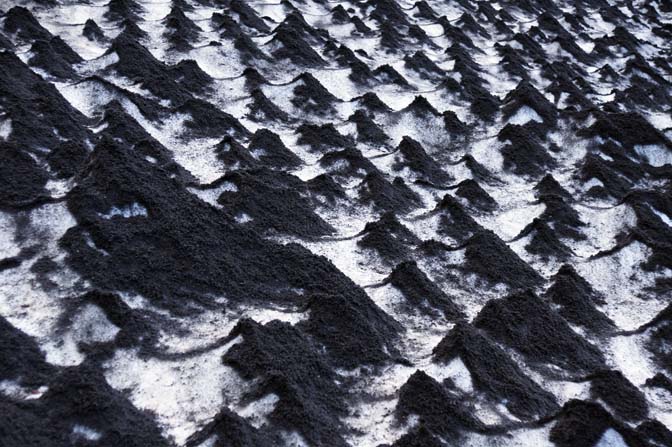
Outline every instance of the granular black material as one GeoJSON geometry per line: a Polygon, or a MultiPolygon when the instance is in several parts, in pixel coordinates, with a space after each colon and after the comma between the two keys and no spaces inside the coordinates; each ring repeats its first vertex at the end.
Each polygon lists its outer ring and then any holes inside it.
{"type": "Polygon", "coordinates": [[[544,146],[540,139],[529,123],[524,125],[508,124],[498,133],[498,141],[509,141],[510,143],[502,148],[501,152],[504,158],[504,168],[513,172],[519,175],[537,176],[542,174],[552,167],[556,166],[556,162],[544,146]]]}
{"type": "Polygon", "coordinates": [[[517,50],[513,49],[510,45],[506,45],[496,44],[498,54],[502,56],[500,63],[505,71],[511,75],[516,76],[525,80],[529,80],[529,67],[527,63],[517,50]]]}
{"type": "Polygon", "coordinates": [[[181,8],[173,6],[170,12],[163,20],[166,29],[164,35],[170,43],[171,47],[179,51],[189,51],[192,47],[192,43],[198,39],[202,29],[186,16],[181,8]]]}
{"type": "Polygon", "coordinates": [[[243,62],[247,64],[250,63],[254,63],[257,61],[264,61],[272,59],[267,54],[263,52],[251,38],[245,34],[241,34],[234,39],[234,47],[239,53],[243,62]]]}
{"type": "Polygon", "coordinates": [[[405,261],[397,265],[388,277],[386,281],[399,290],[411,306],[431,315],[440,312],[449,320],[455,320],[464,318],[464,314],[458,305],[439,287],[429,279],[423,271],[419,269],[415,261],[405,261]]]}
{"type": "Polygon", "coordinates": [[[642,420],[646,418],[648,411],[648,405],[644,394],[626,378],[623,375],[620,371],[612,370],[604,370],[593,373],[587,377],[590,381],[590,391],[593,398],[599,399],[605,403],[615,412],[617,416],[624,420],[633,422],[642,420]]]}
{"type": "Polygon", "coordinates": [[[191,59],[184,59],[169,68],[170,73],[178,84],[179,84],[189,91],[200,94],[208,93],[213,79],[199,67],[198,63],[191,59]]]}
{"type": "Polygon", "coordinates": [[[526,106],[532,109],[544,120],[544,124],[550,127],[554,127],[557,121],[557,110],[554,105],[549,102],[543,94],[542,94],[526,80],[519,82],[517,87],[506,95],[502,108],[504,118],[509,118],[518,111],[521,107],[526,106]]]}
{"type": "Polygon", "coordinates": [[[381,23],[379,28],[380,38],[380,46],[386,49],[390,53],[397,53],[402,51],[407,45],[404,35],[400,33],[398,29],[391,22],[385,21],[381,23]]]}
{"type": "Polygon", "coordinates": [[[596,403],[572,399],[565,404],[555,418],[556,422],[550,432],[550,440],[560,447],[594,447],[607,429],[613,429],[621,435],[629,447],[644,447],[649,446],[639,434],[625,425],[615,420],[603,407],[596,403]]]}
{"type": "Polygon", "coordinates": [[[298,83],[293,90],[293,95],[291,102],[295,107],[305,112],[321,115],[327,114],[333,111],[333,105],[339,100],[334,96],[314,77],[310,73],[306,72],[297,77],[294,81],[298,83]]]}
{"type": "Polygon", "coordinates": [[[357,141],[364,143],[369,143],[383,146],[387,144],[390,138],[373,120],[363,109],[357,109],[354,114],[349,117],[348,121],[356,123],[357,135],[357,141]]]}
{"type": "Polygon", "coordinates": [[[40,351],[39,346],[34,339],[15,327],[4,318],[0,316],[0,380],[15,381],[24,386],[38,387],[45,384],[52,377],[56,370],[54,366],[45,361],[44,354],[40,351]]]}
{"type": "Polygon", "coordinates": [[[93,430],[100,435],[96,445],[108,447],[122,445],[132,447],[167,447],[171,445],[162,435],[157,425],[151,416],[135,408],[121,392],[115,390],[108,385],[101,370],[86,364],[75,367],[65,368],[62,372],[52,377],[48,384],[49,388],[39,400],[25,401],[14,401],[4,396],[0,397],[1,417],[0,444],[10,446],[53,446],[90,445],[85,438],[79,436],[74,428],[78,426],[93,430]]]}
{"type": "Polygon", "coordinates": [[[349,136],[345,136],[338,132],[332,123],[318,125],[305,123],[299,126],[295,131],[300,135],[297,141],[300,144],[310,145],[312,151],[325,152],[335,149],[346,148],[354,146],[354,141],[349,136]]]}
{"type": "Polygon", "coordinates": [[[227,408],[223,408],[217,414],[208,424],[197,432],[190,436],[185,445],[187,447],[197,447],[201,446],[209,440],[215,437],[214,443],[210,444],[213,447],[272,447],[277,445],[280,441],[277,436],[267,433],[262,429],[258,429],[254,427],[246,420],[227,408]]]}
{"type": "Polygon", "coordinates": [[[445,129],[452,135],[457,135],[459,136],[467,134],[469,132],[469,128],[466,124],[461,121],[454,111],[447,110],[442,113],[445,129]]]}
{"type": "MultiPolygon", "coordinates": [[[[120,329],[111,343],[116,347],[123,349],[138,348],[138,356],[145,357],[157,356],[160,351],[157,347],[160,337],[160,323],[164,323],[157,314],[140,312],[128,306],[118,295],[97,290],[92,290],[79,297],[79,303],[84,304],[89,303],[95,305],[103,311],[107,319],[120,329]]],[[[104,357],[109,352],[105,352],[103,346],[99,346],[98,356],[104,357]]],[[[110,350],[108,355],[113,356],[114,351],[110,350]]]]}
{"type": "Polygon", "coordinates": [[[251,138],[247,149],[258,158],[259,162],[265,166],[278,169],[290,169],[295,168],[302,164],[301,159],[286,147],[280,138],[277,134],[265,128],[261,128],[254,133],[251,138]]]}
{"type": "Polygon", "coordinates": [[[404,57],[405,66],[410,69],[418,73],[421,78],[429,80],[433,80],[445,76],[445,72],[430,59],[421,51],[416,51],[412,56],[408,55],[404,57]]]}
{"type": "Polygon", "coordinates": [[[350,22],[351,18],[348,13],[342,5],[338,4],[338,5],[331,9],[330,14],[331,12],[331,18],[334,23],[339,24],[346,24],[350,22]]]}
{"type": "MultiPolygon", "coordinates": [[[[398,439],[391,447],[443,447],[446,445],[426,427],[426,425],[422,423],[398,439]]],[[[378,447],[389,447],[386,445],[382,445],[378,447]]]]}
{"type": "Polygon", "coordinates": [[[349,148],[338,151],[329,152],[320,158],[319,165],[323,167],[334,177],[345,182],[352,178],[363,178],[368,174],[374,172],[379,172],[373,163],[368,159],[357,149],[352,148],[349,148]]]}
{"type": "Polygon", "coordinates": [[[400,261],[409,259],[411,254],[412,247],[420,243],[420,239],[412,233],[409,229],[399,222],[395,215],[391,212],[385,212],[378,221],[367,223],[362,233],[362,237],[356,245],[376,251],[384,261],[392,265],[400,261]]]}
{"type": "Polygon", "coordinates": [[[34,202],[49,195],[45,188],[48,177],[46,173],[29,154],[20,149],[18,145],[12,143],[0,142],[0,177],[2,181],[0,185],[0,208],[4,209],[23,206],[34,202]]]}
{"type": "Polygon", "coordinates": [[[399,4],[391,0],[376,0],[374,1],[366,2],[375,8],[370,14],[370,17],[381,24],[390,23],[397,25],[409,25],[406,14],[399,4]]]}
{"type": "Polygon", "coordinates": [[[593,178],[600,180],[604,186],[599,186],[598,192],[591,188],[586,194],[595,196],[603,192],[619,200],[628,193],[632,187],[632,183],[620,175],[614,170],[599,156],[592,154],[587,154],[582,162],[579,173],[581,181],[586,182],[593,178]]]}
{"type": "Polygon", "coordinates": [[[385,64],[378,67],[371,72],[371,76],[375,77],[379,82],[386,84],[394,84],[403,88],[409,88],[410,85],[406,79],[396,70],[392,66],[385,64]]]}
{"type": "MultiPolygon", "coordinates": [[[[118,101],[113,100],[104,107],[104,114],[100,124],[106,124],[102,135],[107,135],[129,146],[132,146],[134,151],[143,156],[154,160],[157,165],[186,182],[193,180],[191,174],[174,160],[171,152],[155,139],[131,116],[126,112],[118,101]]],[[[83,161],[78,167],[84,165],[83,161]]],[[[75,169],[74,160],[72,165],[75,169]]]]}
{"type": "Polygon", "coordinates": [[[14,256],[10,257],[7,257],[0,259],[0,272],[2,272],[6,270],[13,269],[19,267],[23,261],[20,256],[14,256]]]}
{"type": "Polygon", "coordinates": [[[672,432],[663,424],[656,420],[648,419],[641,423],[636,429],[638,434],[651,445],[655,446],[658,445],[672,445],[672,432]]]}
{"type": "Polygon", "coordinates": [[[478,210],[486,212],[494,211],[498,206],[497,202],[473,179],[466,179],[456,185],[455,195],[463,198],[467,200],[471,206],[478,210]]]}
{"type": "Polygon", "coordinates": [[[338,419],[347,413],[342,391],[338,388],[335,382],[336,377],[326,357],[315,343],[301,331],[291,325],[276,320],[265,325],[261,325],[249,319],[241,319],[229,335],[229,340],[242,335],[242,342],[234,345],[226,353],[223,358],[224,363],[234,368],[246,380],[257,379],[255,386],[249,393],[249,400],[255,400],[269,393],[275,393],[280,399],[268,417],[271,422],[287,430],[297,430],[307,441],[317,445],[330,445],[338,447],[347,445],[342,437],[342,424],[338,419]]]}
{"type": "Polygon", "coordinates": [[[534,188],[537,197],[548,196],[557,196],[569,201],[572,201],[573,199],[570,193],[563,187],[562,187],[552,175],[553,174],[546,174],[537,184],[534,188]]]}
{"type": "Polygon", "coordinates": [[[351,20],[351,22],[355,28],[356,32],[359,33],[364,34],[368,34],[372,32],[371,28],[366,25],[359,17],[355,16],[353,16],[351,20]]]}
{"type": "Polygon", "coordinates": [[[306,42],[312,45],[319,45],[327,43],[330,39],[328,31],[311,26],[305,19],[301,13],[296,7],[291,12],[285,16],[285,18],[280,25],[276,27],[275,32],[281,29],[286,28],[294,30],[305,39],[306,42]]]}
{"type": "Polygon", "coordinates": [[[640,331],[646,329],[651,329],[649,339],[644,346],[653,354],[653,358],[657,364],[666,369],[668,373],[672,373],[672,354],[669,350],[668,347],[672,341],[672,305],[667,305],[664,309],[657,314],[651,321],[640,327],[640,331]]]}
{"type": "Polygon", "coordinates": [[[400,111],[402,113],[410,113],[419,118],[424,118],[433,116],[438,118],[441,114],[423,95],[417,95],[414,99],[409,105],[400,111]]]}
{"type": "Polygon", "coordinates": [[[176,112],[191,115],[185,122],[185,125],[194,136],[199,137],[220,137],[225,134],[234,135],[240,137],[248,137],[250,133],[236,118],[229,114],[222,111],[212,104],[203,100],[195,98],[190,98],[177,108],[176,112]]]}
{"type": "Polygon", "coordinates": [[[52,39],[53,35],[41,25],[29,10],[22,6],[14,6],[6,12],[4,19],[4,28],[6,32],[17,35],[20,38],[27,41],[38,40],[43,40],[48,41],[52,39]]]}
{"type": "Polygon", "coordinates": [[[362,182],[358,187],[358,192],[360,201],[365,204],[372,204],[375,209],[381,212],[389,211],[400,214],[405,214],[421,206],[422,202],[420,196],[416,193],[405,183],[401,177],[395,177],[390,184],[380,172],[373,172],[365,177],[362,182]]]}
{"type": "Polygon", "coordinates": [[[288,122],[290,119],[288,113],[282,110],[268,98],[266,96],[260,88],[254,88],[251,93],[252,101],[248,106],[249,112],[246,116],[250,120],[257,122],[275,121],[278,122],[288,122]]]}
{"type": "Polygon", "coordinates": [[[524,355],[531,363],[541,367],[549,362],[571,372],[590,372],[604,368],[604,358],[600,350],[573,331],[564,319],[540,299],[532,291],[522,291],[500,299],[489,300],[474,320],[474,326],[485,331],[494,339],[514,349],[524,355]]]}
{"type": "Polygon", "coordinates": [[[142,39],[147,37],[147,33],[138,26],[134,20],[130,19],[125,19],[122,23],[123,29],[122,33],[127,36],[136,39],[142,39]]]}
{"type": "Polygon", "coordinates": [[[310,67],[318,67],[325,64],[324,60],[303,38],[294,28],[286,26],[281,26],[274,32],[274,36],[271,42],[278,47],[272,53],[273,57],[280,60],[286,59],[299,66],[310,67]]]}
{"type": "Polygon", "coordinates": [[[140,19],[140,14],[145,11],[142,6],[134,0],[109,0],[111,1],[107,4],[108,10],[104,15],[105,18],[109,20],[118,21],[129,20],[134,22],[140,19]]]}
{"type": "Polygon", "coordinates": [[[655,387],[663,389],[667,391],[672,394],[672,380],[662,373],[658,372],[652,377],[647,379],[645,383],[646,387],[655,387]]]}
{"type": "Polygon", "coordinates": [[[271,30],[266,24],[263,19],[259,17],[255,10],[249,6],[246,2],[239,0],[232,0],[229,4],[230,9],[237,14],[241,23],[250,28],[256,29],[259,32],[265,34],[270,32],[271,30]]]}
{"type": "Polygon", "coordinates": [[[414,14],[416,17],[420,17],[429,20],[436,20],[440,17],[438,15],[426,1],[422,0],[415,3],[414,7],[417,8],[418,12],[414,14]]]}
{"type": "Polygon", "coordinates": [[[365,86],[373,85],[375,82],[373,73],[370,69],[367,64],[358,59],[356,59],[349,63],[348,66],[350,69],[349,79],[356,83],[360,85],[367,85],[365,86]]]}
{"type": "Polygon", "coordinates": [[[311,202],[306,196],[306,186],[300,179],[289,174],[264,168],[238,171],[225,175],[221,180],[233,183],[236,187],[237,191],[225,191],[219,196],[218,201],[227,211],[236,216],[247,215],[251,220],[248,224],[260,232],[275,232],[303,237],[316,237],[332,233],[335,230],[313,211],[311,202]]]}
{"type": "Polygon", "coordinates": [[[32,55],[28,62],[32,66],[40,68],[44,70],[51,75],[60,78],[75,78],[77,75],[72,65],[82,61],[81,57],[76,53],[59,37],[53,37],[50,41],[42,40],[36,40],[30,48],[32,55]]]}
{"type": "Polygon", "coordinates": [[[462,242],[476,233],[481,231],[482,227],[475,221],[464,207],[459,201],[447,193],[437,205],[434,211],[440,213],[439,227],[438,229],[439,233],[447,235],[459,242],[462,242]]]}
{"type": "Polygon", "coordinates": [[[370,112],[375,113],[388,113],[393,110],[386,104],[373,92],[368,92],[363,95],[359,97],[353,99],[353,101],[356,101],[360,104],[370,112]]]}
{"type": "Polygon", "coordinates": [[[570,248],[565,245],[557,236],[555,230],[550,227],[545,221],[539,218],[534,218],[532,222],[525,227],[513,240],[518,240],[526,237],[530,237],[529,242],[525,245],[525,249],[531,253],[539,256],[545,260],[553,257],[559,260],[565,260],[571,257],[573,253],[570,248]]]}
{"type": "Polygon", "coordinates": [[[474,34],[478,34],[484,38],[490,38],[490,33],[482,26],[477,22],[471,14],[464,12],[460,17],[457,22],[461,29],[474,34]]]}
{"type": "Polygon", "coordinates": [[[63,140],[71,140],[83,142],[92,139],[92,135],[85,126],[88,122],[87,118],[69,104],[52,84],[47,82],[28,68],[19,58],[9,51],[2,51],[0,55],[0,95],[3,99],[2,105],[4,113],[12,120],[12,131],[9,136],[9,140],[17,143],[21,146],[21,150],[33,149],[42,150],[56,146],[63,140]]]}
{"type": "Polygon", "coordinates": [[[68,194],[68,207],[79,224],[67,230],[60,243],[68,254],[66,260],[70,266],[94,284],[109,290],[132,291],[141,294],[161,306],[182,311],[193,308],[193,304],[212,305],[212,294],[226,294],[230,299],[239,300],[259,299],[284,302],[304,299],[295,290],[304,289],[306,293],[340,293],[346,295],[363,292],[329,262],[294,244],[282,246],[262,239],[255,233],[237,225],[232,217],[202,201],[187,191],[165,171],[132,151],[104,138],[97,146],[80,176],[78,185],[68,194]],[[128,218],[103,219],[99,216],[111,208],[134,202],[141,203],[148,215],[128,218]],[[125,244],[110,243],[122,237],[125,244]]]}
{"type": "Polygon", "coordinates": [[[667,412],[672,388],[672,127],[667,116],[672,112],[671,1],[591,0],[411,1],[247,0],[110,0],[6,0],[0,4],[0,445],[11,447],[165,447],[400,446],[521,445],[655,447],[672,445],[667,412]]]}
{"type": "Polygon", "coordinates": [[[170,101],[173,106],[180,106],[193,96],[182,86],[176,82],[175,77],[167,65],[157,59],[144,47],[137,42],[134,37],[123,32],[114,39],[107,53],[117,53],[118,61],[110,66],[120,74],[136,82],[156,96],[170,101]]]}
{"type": "Polygon", "coordinates": [[[503,283],[514,289],[518,289],[536,286],[543,282],[543,278],[530,266],[520,258],[493,232],[489,230],[482,230],[477,232],[466,241],[465,246],[466,261],[464,268],[468,271],[476,274],[492,284],[503,283]]]}
{"type": "Polygon", "coordinates": [[[402,327],[376,305],[364,294],[353,297],[345,297],[341,295],[323,295],[311,296],[307,308],[309,318],[297,324],[298,328],[310,335],[319,343],[326,346],[328,356],[335,365],[344,368],[351,369],[366,365],[379,365],[392,360],[399,360],[401,356],[395,344],[402,327]]]}
{"type": "Polygon", "coordinates": [[[495,402],[503,401],[508,410],[516,417],[531,420],[551,415],[559,409],[553,395],[542,388],[522,371],[506,352],[487,336],[466,322],[458,322],[433,350],[434,359],[444,363],[448,363],[455,358],[461,359],[469,371],[476,389],[484,393],[495,402]]]}
{"type": "Polygon", "coordinates": [[[496,176],[492,173],[484,166],[480,163],[470,154],[465,154],[457,163],[464,163],[470,171],[475,179],[487,183],[494,183],[498,182],[496,176]]]}
{"type": "Polygon", "coordinates": [[[418,416],[421,422],[432,432],[455,443],[459,441],[463,433],[469,431],[480,431],[484,429],[483,424],[469,413],[471,413],[465,402],[460,396],[451,394],[444,386],[422,371],[418,369],[399,390],[399,399],[395,411],[398,418],[403,421],[413,415],[418,416]]]}
{"type": "Polygon", "coordinates": [[[227,136],[215,147],[215,152],[219,160],[223,162],[226,167],[237,169],[245,169],[258,167],[258,163],[257,161],[244,146],[237,142],[233,137],[227,136]]]}
{"type": "Polygon", "coordinates": [[[613,113],[596,111],[596,120],[592,125],[587,128],[581,129],[577,134],[588,137],[599,136],[606,138],[611,138],[619,142],[625,147],[630,149],[637,145],[656,144],[660,144],[667,147],[668,149],[672,149],[672,142],[660,131],[655,128],[643,117],[638,113],[634,112],[618,113],[613,113]]]}
{"type": "Polygon", "coordinates": [[[597,308],[596,305],[605,303],[604,297],[597,293],[589,283],[575,271],[571,265],[565,263],[551,279],[553,283],[545,293],[544,297],[552,303],[559,306],[558,313],[569,322],[575,325],[580,326],[597,333],[605,333],[615,330],[615,323],[597,308]]]}
{"type": "Polygon", "coordinates": [[[307,187],[313,196],[316,196],[326,201],[328,204],[333,205],[338,200],[346,200],[347,196],[345,189],[334,181],[333,177],[328,174],[321,174],[306,182],[307,187]]]}
{"type": "Polygon", "coordinates": [[[404,136],[397,147],[398,154],[392,167],[396,170],[400,170],[407,168],[417,175],[418,178],[436,185],[446,185],[452,181],[452,177],[443,170],[440,166],[424,149],[420,143],[408,136],[404,136]]]}

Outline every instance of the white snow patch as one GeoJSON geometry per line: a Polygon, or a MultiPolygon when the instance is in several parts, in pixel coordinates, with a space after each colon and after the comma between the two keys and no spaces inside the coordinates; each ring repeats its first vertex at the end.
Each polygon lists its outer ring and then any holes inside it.
{"type": "Polygon", "coordinates": [[[620,370],[627,379],[637,386],[642,386],[648,378],[654,377],[656,371],[656,367],[652,362],[646,349],[643,345],[644,341],[643,335],[619,336],[612,338],[609,342],[609,349],[611,354],[608,359],[613,366],[620,370]]]}
{"type": "Polygon", "coordinates": [[[612,428],[608,428],[603,434],[598,442],[594,447],[628,447],[622,436],[616,431],[612,428]]]}
{"type": "Polygon", "coordinates": [[[125,205],[120,208],[118,207],[112,207],[108,212],[104,214],[100,214],[101,217],[105,219],[110,219],[116,216],[120,216],[126,218],[135,217],[139,216],[146,217],[147,215],[147,209],[139,203],[135,202],[129,205],[125,205]]]}
{"type": "Polygon", "coordinates": [[[5,119],[1,121],[0,122],[0,139],[4,140],[8,139],[12,131],[12,124],[11,119],[5,119]]]}
{"type": "Polygon", "coordinates": [[[247,385],[233,369],[223,364],[221,358],[231,345],[227,345],[194,357],[172,361],[166,361],[150,358],[140,358],[134,350],[118,350],[113,358],[105,364],[105,376],[110,385],[117,389],[130,391],[130,398],[134,405],[142,409],[153,411],[165,434],[174,438],[178,445],[182,445],[188,437],[206,423],[229,401],[236,402],[247,385]]]}
{"type": "Polygon", "coordinates": [[[659,167],[668,164],[672,164],[672,150],[668,149],[661,145],[655,144],[651,144],[647,145],[635,145],[634,148],[637,153],[644,158],[647,162],[653,166],[659,167]]]}
{"type": "Polygon", "coordinates": [[[12,380],[2,380],[0,383],[0,393],[10,398],[24,400],[31,400],[38,399],[48,390],[48,386],[42,386],[36,389],[27,388],[12,380]]]}
{"type": "Polygon", "coordinates": [[[516,111],[516,113],[509,118],[508,122],[513,124],[522,125],[527,123],[530,121],[543,122],[543,120],[534,109],[528,106],[524,105],[516,111]]]}
{"type": "Polygon", "coordinates": [[[652,206],[650,206],[650,208],[654,214],[656,214],[666,225],[671,226],[672,226],[672,219],[666,214],[658,210],[652,206]]]}
{"type": "Polygon", "coordinates": [[[103,434],[89,427],[83,425],[75,424],[72,430],[72,435],[77,438],[81,438],[90,441],[94,442],[100,440],[103,434]]]}
{"type": "Polygon", "coordinates": [[[268,415],[274,410],[277,403],[280,399],[276,394],[271,393],[263,397],[242,407],[236,408],[238,414],[242,417],[248,420],[248,422],[256,428],[260,427],[266,423],[268,415]]]}

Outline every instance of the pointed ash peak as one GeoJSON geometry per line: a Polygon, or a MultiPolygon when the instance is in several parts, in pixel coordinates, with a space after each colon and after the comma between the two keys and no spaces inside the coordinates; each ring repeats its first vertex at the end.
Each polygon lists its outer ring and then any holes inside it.
{"type": "Polygon", "coordinates": [[[272,51],[272,55],[277,59],[287,59],[300,66],[317,67],[325,65],[325,61],[304,39],[299,32],[290,27],[278,27],[271,42],[276,45],[276,49],[272,51]]]}
{"type": "Polygon", "coordinates": [[[415,261],[405,261],[397,265],[387,279],[389,283],[400,291],[409,304],[423,312],[431,315],[440,312],[447,320],[458,320],[465,317],[459,306],[434,283],[429,279],[423,271],[419,269],[415,261]]]}
{"type": "Polygon", "coordinates": [[[108,10],[104,15],[105,18],[115,21],[120,21],[129,20],[134,22],[140,20],[140,16],[145,10],[141,5],[134,0],[109,0],[111,1],[107,4],[108,10]]]}
{"type": "Polygon", "coordinates": [[[545,368],[547,364],[555,365],[568,371],[582,373],[590,372],[604,368],[604,357],[600,350],[572,330],[565,320],[529,290],[515,293],[504,298],[491,300],[483,307],[474,321],[474,326],[485,331],[494,339],[523,354],[529,362],[540,368],[545,368]]]}
{"type": "Polygon", "coordinates": [[[38,40],[50,41],[53,37],[51,33],[41,25],[29,10],[21,6],[14,6],[5,14],[4,21],[4,27],[5,31],[11,34],[15,34],[20,38],[27,41],[38,40]]]}
{"type": "Polygon", "coordinates": [[[512,358],[492,340],[486,335],[466,322],[458,321],[454,328],[449,332],[433,350],[434,359],[443,363],[448,363],[457,358],[463,362],[469,371],[477,390],[481,391],[494,401],[503,401],[510,412],[519,418],[534,419],[551,415],[559,408],[553,395],[542,388],[524,373],[512,358]]]}
{"type": "Polygon", "coordinates": [[[560,240],[553,229],[542,219],[536,218],[531,222],[513,239],[516,240],[526,237],[530,237],[529,243],[524,248],[529,252],[539,256],[545,260],[554,257],[560,260],[565,260],[572,256],[573,252],[560,240]]]}
{"type": "Polygon", "coordinates": [[[297,326],[327,348],[327,352],[334,364],[348,369],[368,365],[379,365],[392,361],[399,361],[401,357],[395,345],[402,326],[384,312],[366,295],[363,294],[354,299],[338,295],[316,295],[310,298],[307,308],[311,314],[308,320],[300,322],[297,326]]]}
{"type": "Polygon", "coordinates": [[[497,202],[478,184],[478,182],[472,179],[468,179],[458,183],[455,193],[456,195],[467,200],[471,206],[481,211],[488,212],[495,210],[498,206],[497,202]]]}
{"type": "Polygon", "coordinates": [[[93,19],[87,19],[84,26],[82,33],[86,38],[92,41],[96,41],[103,42],[107,39],[103,31],[102,30],[93,19]]]}
{"type": "Polygon", "coordinates": [[[420,196],[407,186],[401,177],[396,177],[391,183],[386,180],[381,173],[373,172],[366,176],[359,187],[359,197],[362,203],[367,204],[372,204],[375,209],[383,212],[388,211],[394,212],[400,214],[405,214],[421,206],[422,202],[420,196]]]}
{"type": "Polygon", "coordinates": [[[522,80],[517,87],[506,95],[502,109],[504,117],[508,118],[514,114],[522,107],[526,106],[532,109],[541,116],[545,124],[549,127],[555,127],[557,120],[557,110],[554,105],[549,102],[544,95],[539,92],[535,87],[526,80],[522,80]]]}
{"type": "Polygon", "coordinates": [[[258,88],[254,88],[251,93],[252,101],[248,106],[249,112],[246,116],[249,119],[256,122],[264,122],[267,120],[278,122],[289,122],[290,120],[288,113],[282,110],[265,95],[262,90],[258,88]]]}
{"type": "Polygon", "coordinates": [[[390,212],[385,212],[378,221],[367,223],[363,232],[363,237],[359,240],[357,244],[362,247],[375,250],[385,262],[393,265],[401,261],[410,259],[411,251],[411,247],[420,243],[420,241],[409,229],[399,222],[394,214],[390,212]]]}
{"type": "Polygon", "coordinates": [[[397,149],[399,155],[396,159],[392,169],[400,170],[406,167],[416,174],[418,178],[430,183],[437,185],[446,185],[452,181],[452,177],[444,171],[436,161],[426,152],[420,143],[407,136],[404,136],[398,146],[397,149]]]}
{"type": "Polygon", "coordinates": [[[470,272],[475,273],[492,284],[503,283],[514,289],[522,289],[543,284],[543,277],[528,264],[519,257],[493,232],[489,230],[483,230],[477,232],[465,242],[465,254],[466,260],[465,269],[470,272]]]}
{"type": "Polygon", "coordinates": [[[570,201],[573,199],[570,193],[558,183],[556,179],[551,174],[547,174],[534,186],[535,193],[538,197],[548,195],[553,195],[558,196],[570,201]]]}
{"type": "Polygon", "coordinates": [[[229,6],[230,10],[238,15],[240,22],[247,27],[255,30],[263,34],[270,33],[271,29],[264,21],[263,19],[259,17],[255,10],[248,5],[248,2],[240,0],[232,0],[229,6]]]}

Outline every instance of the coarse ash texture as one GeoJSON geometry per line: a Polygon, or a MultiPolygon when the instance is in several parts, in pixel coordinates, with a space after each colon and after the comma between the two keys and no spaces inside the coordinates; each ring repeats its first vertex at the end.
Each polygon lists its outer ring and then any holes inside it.
{"type": "Polygon", "coordinates": [[[0,446],[371,447],[511,446],[548,447],[672,447],[672,2],[668,0],[270,0],[1,0],[0,5],[0,446]]]}

